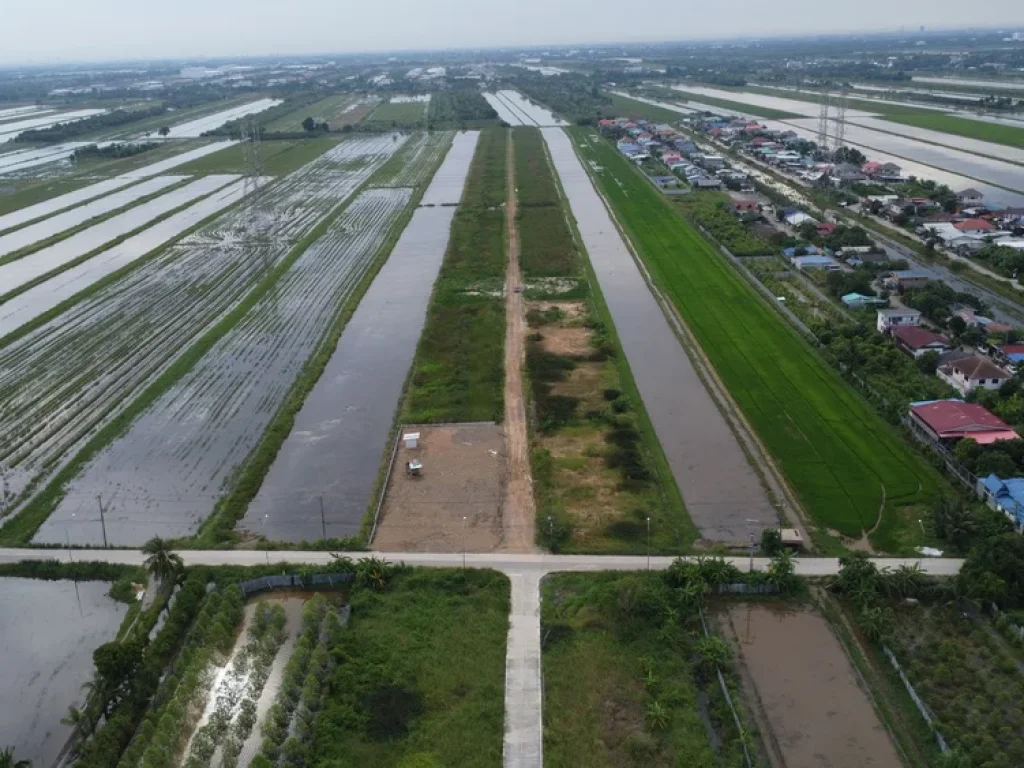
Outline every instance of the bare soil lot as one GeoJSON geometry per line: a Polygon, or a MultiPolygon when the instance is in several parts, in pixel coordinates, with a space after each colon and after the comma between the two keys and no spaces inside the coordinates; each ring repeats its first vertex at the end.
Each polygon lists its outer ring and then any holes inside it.
{"type": "Polygon", "coordinates": [[[865,691],[861,688],[855,671],[824,619],[813,610],[747,603],[731,605],[717,617],[739,649],[745,677],[753,686],[783,761],[788,768],[859,768],[866,766],[893,768],[902,764],[865,691]]]}
{"type": "Polygon", "coordinates": [[[420,432],[419,447],[409,450],[401,443],[395,458],[373,547],[383,551],[397,551],[478,552],[494,551],[502,545],[501,505],[507,476],[507,461],[504,431],[501,426],[492,424],[456,424],[405,428],[403,432],[420,432]],[[420,476],[412,476],[406,472],[407,461],[418,459],[423,465],[420,476]]]}

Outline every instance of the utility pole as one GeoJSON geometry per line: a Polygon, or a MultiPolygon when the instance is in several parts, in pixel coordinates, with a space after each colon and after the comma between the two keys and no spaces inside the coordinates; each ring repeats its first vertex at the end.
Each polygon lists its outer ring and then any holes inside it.
{"type": "Polygon", "coordinates": [[[646,519],[647,533],[647,569],[649,572],[651,568],[650,557],[651,556],[650,547],[651,518],[647,515],[646,519]]]}
{"type": "Polygon", "coordinates": [[[267,566],[271,565],[270,564],[269,559],[269,552],[270,544],[266,537],[266,524],[270,514],[264,514],[262,521],[263,525],[263,532],[265,553],[267,566]]]}
{"type": "Polygon", "coordinates": [[[463,574],[465,574],[466,566],[466,530],[467,516],[462,516],[462,564],[463,574]]]}
{"type": "Polygon", "coordinates": [[[102,534],[104,548],[108,548],[107,536],[105,526],[105,510],[102,502],[102,498],[101,494],[97,494],[97,500],[99,508],[102,534]]]}
{"type": "Polygon", "coordinates": [[[327,538],[326,533],[326,528],[324,506],[323,496],[319,495],[319,501],[321,518],[322,528],[322,538],[325,542],[327,538]]]}
{"type": "Polygon", "coordinates": [[[761,523],[760,521],[755,519],[747,519],[748,531],[750,547],[748,572],[753,572],[753,562],[755,547],[754,530],[753,525],[761,523]]]}

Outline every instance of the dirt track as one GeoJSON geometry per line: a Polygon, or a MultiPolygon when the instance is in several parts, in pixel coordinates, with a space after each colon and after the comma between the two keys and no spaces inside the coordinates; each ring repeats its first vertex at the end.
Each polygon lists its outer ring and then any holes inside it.
{"type": "Polygon", "coordinates": [[[506,210],[506,221],[508,232],[508,257],[506,279],[506,320],[505,351],[504,422],[508,463],[508,475],[502,507],[503,549],[512,552],[532,552],[534,548],[535,509],[529,458],[529,443],[522,371],[524,366],[526,325],[523,295],[515,290],[520,284],[519,243],[516,215],[517,207],[515,182],[514,149],[511,130],[507,148],[507,170],[508,190],[506,210]]]}

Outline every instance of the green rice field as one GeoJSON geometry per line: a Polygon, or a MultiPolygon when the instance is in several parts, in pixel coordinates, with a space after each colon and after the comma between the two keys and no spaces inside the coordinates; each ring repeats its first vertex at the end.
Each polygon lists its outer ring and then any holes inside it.
{"type": "Polygon", "coordinates": [[[303,132],[302,122],[308,117],[312,117],[317,123],[329,122],[339,115],[345,107],[355,99],[352,95],[340,94],[327,97],[316,102],[299,108],[270,122],[264,126],[264,131],[276,133],[303,132]]]}
{"type": "Polygon", "coordinates": [[[697,93],[691,93],[683,90],[673,89],[678,98],[691,99],[700,103],[719,107],[723,109],[756,116],[767,119],[792,119],[802,117],[790,112],[753,105],[742,102],[712,97],[697,93]]]}
{"type": "Polygon", "coordinates": [[[812,350],[808,345],[676,211],[612,146],[597,137],[590,128],[569,129],[585,163],[601,167],[594,178],[660,287],[674,303],[702,345],[726,385],[786,475],[808,512],[822,528],[857,539],[867,532],[872,545],[883,551],[905,551],[918,542],[917,523],[921,505],[935,498],[944,484],[937,474],[917,458],[901,437],[812,350]]]}
{"type": "Polygon", "coordinates": [[[937,112],[924,112],[916,114],[888,115],[884,118],[888,121],[990,142],[1018,148],[1024,148],[1024,122],[1020,128],[1011,126],[985,122],[937,112]]]}

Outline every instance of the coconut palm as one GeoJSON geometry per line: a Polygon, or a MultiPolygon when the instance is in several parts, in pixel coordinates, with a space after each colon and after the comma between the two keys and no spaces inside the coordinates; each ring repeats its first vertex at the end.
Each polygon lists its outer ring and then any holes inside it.
{"type": "Polygon", "coordinates": [[[159,537],[154,537],[145,543],[142,548],[142,552],[148,556],[144,563],[150,574],[159,582],[173,583],[183,570],[184,566],[182,558],[172,551],[167,541],[159,537]]]}
{"type": "Polygon", "coordinates": [[[77,735],[87,736],[91,733],[93,725],[92,720],[87,711],[79,709],[73,706],[69,706],[68,713],[60,722],[64,725],[73,727],[77,735]]]}
{"type": "Polygon", "coordinates": [[[33,768],[30,760],[17,760],[14,754],[13,748],[8,747],[0,750],[0,768],[33,768]]]}

